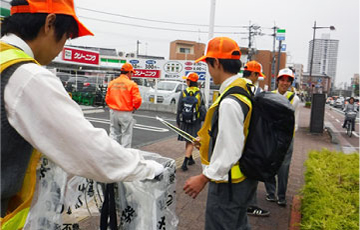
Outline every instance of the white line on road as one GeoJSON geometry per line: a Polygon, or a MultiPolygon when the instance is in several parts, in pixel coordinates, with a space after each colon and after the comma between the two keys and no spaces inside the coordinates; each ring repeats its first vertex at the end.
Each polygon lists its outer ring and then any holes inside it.
{"type": "Polygon", "coordinates": [[[339,123],[341,122],[337,119],[334,120],[337,121],[339,123]]]}
{"type": "MultiPolygon", "coordinates": [[[[134,114],[134,116],[141,117],[149,118],[156,119],[156,118],[157,117],[144,115],[134,114]]],[[[168,121],[177,121],[175,119],[171,119],[161,118],[168,121]]]]}
{"type": "MultiPolygon", "coordinates": [[[[165,128],[161,128],[152,126],[143,125],[139,124],[135,124],[134,127],[136,129],[146,130],[150,131],[159,132],[168,132],[169,130],[165,128]]],[[[96,118],[90,117],[86,117],[88,121],[94,122],[106,124],[110,124],[110,121],[106,119],[96,118]]]]}

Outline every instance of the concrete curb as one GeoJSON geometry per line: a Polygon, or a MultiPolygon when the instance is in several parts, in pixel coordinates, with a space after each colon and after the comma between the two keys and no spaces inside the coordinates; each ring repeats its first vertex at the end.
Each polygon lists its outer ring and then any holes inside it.
{"type": "Polygon", "coordinates": [[[340,143],[339,141],[337,132],[335,132],[335,129],[333,125],[329,122],[325,122],[325,129],[329,134],[331,138],[331,142],[334,144],[338,144],[340,143]]]}
{"type": "Polygon", "coordinates": [[[301,198],[299,195],[295,195],[293,198],[291,210],[290,222],[289,226],[289,230],[300,230],[301,218],[301,198]]]}

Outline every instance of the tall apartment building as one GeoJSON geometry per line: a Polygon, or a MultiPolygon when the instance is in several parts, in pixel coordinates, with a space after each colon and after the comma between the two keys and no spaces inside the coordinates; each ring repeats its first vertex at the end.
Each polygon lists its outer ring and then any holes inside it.
{"type": "Polygon", "coordinates": [[[313,46],[314,42],[314,49],[312,69],[312,74],[320,75],[323,74],[331,77],[332,84],[335,83],[338,52],[338,48],[339,40],[330,39],[330,34],[323,34],[321,39],[310,40],[309,45],[308,62],[307,69],[309,74],[310,70],[310,66],[313,46]]]}

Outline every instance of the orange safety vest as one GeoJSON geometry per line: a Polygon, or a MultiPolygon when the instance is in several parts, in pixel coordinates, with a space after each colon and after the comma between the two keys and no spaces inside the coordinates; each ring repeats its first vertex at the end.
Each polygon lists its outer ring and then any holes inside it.
{"type": "Polygon", "coordinates": [[[132,111],[139,108],[141,106],[142,100],[139,90],[138,86],[135,82],[131,80],[125,75],[121,74],[119,77],[111,81],[109,84],[105,100],[110,109],[121,111],[132,111]]]}
{"type": "MultiPolygon", "coordinates": [[[[3,230],[13,230],[22,229],[24,225],[29,212],[32,199],[35,190],[36,182],[36,167],[41,155],[38,151],[34,149],[31,156],[25,175],[22,186],[21,190],[14,196],[10,199],[5,218],[0,218],[1,228],[3,230]]],[[[12,65],[17,63],[26,61],[30,61],[34,62],[38,64],[34,59],[21,50],[2,42],[0,42],[1,51],[0,56],[0,71],[1,73],[7,68],[12,65]]]]}
{"type": "MultiPolygon", "coordinates": [[[[209,153],[210,136],[209,134],[211,130],[212,122],[212,118],[214,113],[219,105],[219,102],[226,91],[235,86],[239,86],[243,88],[248,91],[246,86],[247,82],[243,78],[239,78],[230,84],[220,96],[215,101],[211,106],[208,111],[203,125],[201,129],[199,130],[198,135],[200,138],[201,145],[200,150],[200,155],[202,164],[209,165],[210,158],[209,153]]],[[[252,105],[250,100],[246,96],[238,94],[231,94],[236,97],[243,102],[249,107],[249,110],[246,117],[244,121],[244,127],[243,131],[245,136],[244,145],[245,145],[249,130],[250,120],[252,112],[252,105]]],[[[246,178],[241,171],[238,163],[231,168],[231,179],[232,183],[237,183],[241,182],[246,178]]],[[[220,183],[227,183],[227,181],[214,181],[220,183]]]]}

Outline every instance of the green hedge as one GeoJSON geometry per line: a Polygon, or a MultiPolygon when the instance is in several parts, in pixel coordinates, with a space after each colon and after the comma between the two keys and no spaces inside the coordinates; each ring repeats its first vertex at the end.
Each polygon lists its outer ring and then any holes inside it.
{"type": "Polygon", "coordinates": [[[301,215],[302,213],[301,225],[301,229],[312,230],[359,230],[359,153],[347,154],[338,152],[334,152],[324,149],[321,151],[313,151],[309,153],[309,158],[305,163],[306,167],[305,180],[305,184],[302,190],[301,215]]]}

